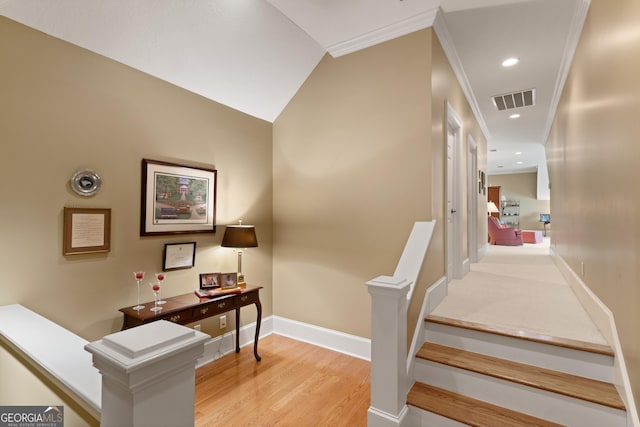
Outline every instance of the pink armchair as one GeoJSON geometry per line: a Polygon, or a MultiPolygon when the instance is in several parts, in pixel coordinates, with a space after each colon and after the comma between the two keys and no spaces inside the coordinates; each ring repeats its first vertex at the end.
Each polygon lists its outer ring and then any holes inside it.
{"type": "Polygon", "coordinates": [[[521,230],[513,228],[500,224],[496,217],[488,216],[488,223],[489,243],[493,245],[499,245],[514,246],[523,245],[521,230]]]}

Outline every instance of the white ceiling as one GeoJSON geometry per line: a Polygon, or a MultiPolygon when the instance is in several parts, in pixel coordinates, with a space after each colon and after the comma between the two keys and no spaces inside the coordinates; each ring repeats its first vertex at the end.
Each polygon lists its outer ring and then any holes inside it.
{"type": "Polygon", "coordinates": [[[189,0],[0,0],[0,14],[51,35],[118,61],[205,97],[267,121],[274,121],[324,55],[340,56],[424,28],[434,26],[488,138],[488,173],[513,173],[544,168],[544,143],[568,65],[590,0],[189,0]],[[536,106],[521,108],[519,120],[509,120],[507,112],[497,112],[490,96],[528,88],[536,88],[536,106]],[[509,69],[502,68],[499,63],[508,56],[520,57],[520,63],[509,69]]]}

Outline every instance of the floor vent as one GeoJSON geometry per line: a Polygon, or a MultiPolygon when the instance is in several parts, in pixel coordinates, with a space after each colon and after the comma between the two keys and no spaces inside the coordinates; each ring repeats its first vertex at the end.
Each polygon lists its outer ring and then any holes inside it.
{"type": "Polygon", "coordinates": [[[527,90],[519,91],[501,95],[497,95],[492,97],[494,104],[499,111],[535,105],[535,89],[529,89],[527,90]]]}

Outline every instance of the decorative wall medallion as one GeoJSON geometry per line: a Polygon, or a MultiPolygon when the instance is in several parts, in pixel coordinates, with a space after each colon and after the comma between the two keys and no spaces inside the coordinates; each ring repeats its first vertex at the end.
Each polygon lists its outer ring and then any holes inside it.
{"type": "Polygon", "coordinates": [[[102,181],[99,175],[95,171],[89,170],[82,170],[75,173],[70,180],[70,184],[73,191],[82,196],[92,196],[98,193],[102,185],[102,181]]]}

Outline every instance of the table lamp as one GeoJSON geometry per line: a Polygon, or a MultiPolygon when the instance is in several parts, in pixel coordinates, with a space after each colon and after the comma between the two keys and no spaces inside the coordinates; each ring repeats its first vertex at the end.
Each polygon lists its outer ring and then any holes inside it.
{"type": "Polygon", "coordinates": [[[487,206],[488,212],[489,216],[490,215],[493,213],[498,213],[499,211],[499,210],[494,202],[488,202],[487,206]]]}
{"type": "Polygon", "coordinates": [[[244,249],[251,247],[257,247],[258,245],[254,225],[243,225],[241,219],[237,225],[228,225],[225,230],[221,245],[223,247],[227,247],[234,248],[238,254],[237,281],[238,286],[245,286],[246,284],[242,270],[242,254],[244,249]]]}

